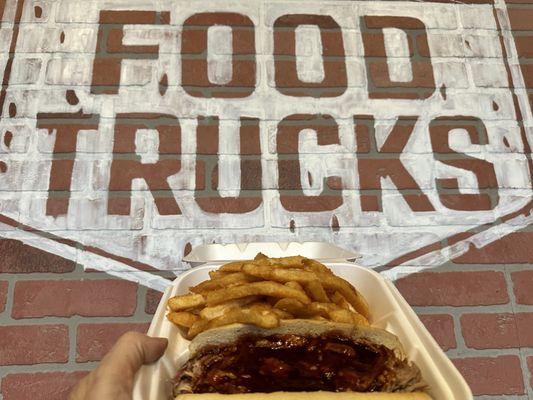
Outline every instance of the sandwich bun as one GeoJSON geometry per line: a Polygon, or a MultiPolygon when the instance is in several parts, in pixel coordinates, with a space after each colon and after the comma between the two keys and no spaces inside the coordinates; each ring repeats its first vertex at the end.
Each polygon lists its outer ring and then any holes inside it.
{"type": "Polygon", "coordinates": [[[281,400],[377,400],[381,399],[400,400],[428,400],[432,398],[424,391],[427,387],[421,378],[419,368],[407,360],[405,352],[398,338],[393,334],[383,329],[364,325],[357,325],[317,320],[299,319],[282,320],[280,325],[275,328],[267,329],[245,324],[233,324],[205,331],[196,336],[189,345],[190,359],[200,356],[208,347],[230,345],[238,341],[241,336],[298,335],[308,337],[317,337],[332,332],[340,333],[356,342],[365,342],[383,346],[392,351],[395,358],[403,362],[397,364],[395,371],[398,380],[405,383],[402,387],[401,392],[370,392],[366,393],[354,392],[328,392],[324,391],[304,392],[283,392],[232,394],[206,393],[191,394],[187,393],[179,394],[175,399],[180,400],[252,400],[258,399],[281,400]]]}
{"type": "Polygon", "coordinates": [[[207,393],[201,394],[183,394],[175,398],[178,400],[259,400],[263,399],[272,400],[431,400],[430,396],[423,392],[397,393],[383,393],[371,392],[367,393],[349,392],[332,392],[318,391],[316,392],[284,392],[262,393],[228,394],[207,393]]]}
{"type": "Polygon", "coordinates": [[[293,334],[312,337],[321,335],[328,332],[335,331],[340,332],[344,335],[354,340],[365,339],[369,341],[386,347],[393,351],[396,357],[403,361],[406,357],[404,350],[398,338],[393,334],[383,329],[370,326],[349,324],[327,321],[303,319],[294,319],[290,320],[282,320],[278,327],[267,329],[258,327],[254,325],[237,324],[233,324],[205,331],[196,336],[189,345],[190,357],[194,357],[200,350],[206,346],[214,346],[228,344],[235,342],[240,337],[246,335],[255,335],[264,336],[280,334],[293,334]]]}

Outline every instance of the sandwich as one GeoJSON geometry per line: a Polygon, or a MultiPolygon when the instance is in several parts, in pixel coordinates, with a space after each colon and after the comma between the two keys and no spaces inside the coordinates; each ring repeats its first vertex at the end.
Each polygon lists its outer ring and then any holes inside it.
{"type": "Polygon", "coordinates": [[[430,399],[419,368],[407,358],[399,339],[393,333],[370,325],[371,316],[366,301],[353,286],[316,261],[301,257],[291,260],[262,258],[214,271],[210,280],[190,289],[193,293],[170,299],[168,319],[175,323],[191,341],[189,345],[189,359],[179,370],[173,383],[173,398],[180,400],[251,400],[263,398],[272,400],[367,399],[430,399]],[[258,264],[259,268],[249,267],[258,264]]]}

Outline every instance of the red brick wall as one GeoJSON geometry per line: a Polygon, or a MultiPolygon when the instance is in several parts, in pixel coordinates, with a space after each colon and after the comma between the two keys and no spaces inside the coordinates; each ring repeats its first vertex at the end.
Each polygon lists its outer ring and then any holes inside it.
{"type": "MultiPolygon", "coordinates": [[[[65,398],[67,390],[87,371],[93,368],[120,335],[129,330],[146,331],[160,296],[157,292],[97,272],[85,273],[81,267],[52,255],[8,240],[1,240],[0,245],[9,247],[11,256],[0,264],[0,303],[5,303],[0,330],[0,358],[4,373],[1,385],[2,400],[65,398]],[[29,251],[39,263],[33,263],[25,256],[29,251]]],[[[533,258],[521,241],[529,232],[510,235],[480,250],[473,250],[431,272],[414,274],[397,282],[397,286],[435,338],[468,381],[476,395],[491,396],[495,399],[508,394],[526,399],[533,377],[533,331],[533,258]]]]}
{"type": "Polygon", "coordinates": [[[2,239],[0,243],[3,257],[0,262],[0,362],[2,373],[0,388],[3,400],[18,399],[65,399],[70,388],[85,374],[94,367],[122,333],[132,330],[146,332],[160,295],[142,286],[98,272],[84,272],[82,267],[73,262],[33,248],[14,240],[2,239]]]}
{"type": "MultiPolygon", "coordinates": [[[[85,115],[73,113],[79,102],[90,109],[102,96],[113,96],[120,90],[122,50],[153,61],[157,54],[170,51],[154,45],[123,45],[123,31],[108,22],[168,25],[172,20],[168,13],[132,11],[99,15],[106,46],[85,52],[83,34],[70,28],[98,31],[95,23],[74,23],[56,41],[40,39],[41,50],[35,55],[24,24],[53,25],[51,14],[64,24],[69,23],[66,2],[0,0],[2,30],[20,37],[28,58],[47,60],[49,66],[27,67],[28,78],[13,69],[16,51],[0,36],[4,70],[16,78],[6,79],[0,97],[2,107],[2,144],[0,145],[0,211],[11,217],[0,219],[0,400],[66,399],[69,388],[97,363],[121,333],[129,330],[146,331],[161,295],[157,291],[102,272],[88,271],[74,261],[36,248],[42,238],[57,235],[56,241],[146,270],[152,260],[157,268],[176,260],[165,253],[159,259],[144,252],[157,247],[156,235],[170,241],[179,255],[190,252],[191,244],[219,240],[223,229],[233,229],[224,239],[231,240],[239,231],[266,226],[261,207],[266,207],[272,230],[260,238],[276,239],[278,232],[297,241],[316,227],[325,227],[333,242],[375,244],[364,256],[376,256],[382,250],[399,257],[384,269],[406,262],[395,283],[437,341],[468,381],[479,400],[533,398],[533,230],[528,222],[514,217],[531,217],[531,204],[515,214],[443,238],[429,231],[430,240],[416,243],[408,235],[382,236],[381,219],[368,221],[355,218],[350,212],[340,215],[341,189],[355,191],[363,215],[384,216],[390,230],[406,222],[399,211],[388,214],[379,179],[388,174],[410,209],[420,213],[431,212],[434,205],[427,197],[427,188],[413,180],[399,160],[413,127],[415,118],[403,119],[393,131],[395,137],[378,150],[370,134],[369,116],[358,116],[358,185],[322,168],[325,192],[316,196],[304,196],[296,126],[302,123],[316,130],[319,147],[339,144],[339,130],[327,115],[318,110],[310,118],[295,114],[279,123],[280,136],[268,143],[259,135],[255,118],[240,119],[241,197],[220,197],[217,154],[224,149],[218,118],[202,119],[196,133],[194,175],[181,183],[180,191],[195,193],[192,199],[202,212],[176,227],[163,218],[188,212],[177,202],[165,177],[187,168],[173,156],[183,151],[173,139],[184,134],[172,115],[156,116],[165,120],[159,126],[159,155],[166,155],[156,168],[142,168],[133,154],[136,130],[149,127],[155,116],[144,114],[142,123],[134,119],[131,110],[113,110],[120,114],[115,129],[120,133],[109,149],[113,165],[108,188],[96,174],[88,179],[99,191],[106,189],[117,193],[102,202],[109,207],[103,226],[90,226],[90,211],[101,217],[96,206],[63,216],[79,199],[76,188],[70,188],[76,150],[75,134],[81,126],[92,130],[107,117],[84,111],[85,115]],[[28,182],[12,180],[9,172],[23,168],[18,163],[27,150],[20,138],[57,123],[66,129],[52,146],[57,157],[49,179],[33,192],[28,182]],[[413,258],[445,248],[495,225],[494,240],[477,248],[470,242],[470,249],[439,264],[429,264],[426,272],[416,268],[413,258]],[[90,80],[61,85],[53,80],[78,79],[74,73],[59,76],[52,74],[64,41],[94,70],[90,80]],[[40,110],[31,100],[39,97],[39,90],[17,91],[31,77],[45,75],[54,88],[53,103],[59,96],[67,102],[59,115],[40,110]],[[38,213],[27,204],[33,195],[43,208],[35,248],[16,239],[15,226],[25,233],[38,231],[25,223],[38,213]],[[140,207],[132,195],[131,179],[144,176],[153,192],[154,205],[140,207]],[[28,191],[21,221],[12,220],[16,209],[9,194],[28,191]],[[280,192],[280,206],[262,205],[262,189],[280,192]],[[91,233],[75,244],[60,235],[85,230],[91,233]],[[129,240],[114,242],[116,230],[136,232],[129,240]],[[28,117],[36,128],[28,133],[18,123],[28,117]],[[279,180],[271,180],[272,164],[279,167],[279,180]],[[127,226],[113,216],[131,216],[127,226]],[[241,217],[240,214],[258,209],[262,212],[241,217]],[[67,111],[76,123],[66,123],[67,111]],[[98,250],[98,240],[108,242],[98,250]],[[17,92],[17,103],[8,99],[17,92]]],[[[280,72],[270,84],[278,87],[283,94],[314,98],[339,96],[345,90],[371,82],[368,98],[425,99],[437,89],[445,101],[449,95],[445,86],[435,89],[428,40],[416,20],[366,18],[366,32],[361,36],[369,57],[360,64],[339,63],[348,48],[339,42],[340,27],[329,19],[310,20],[326,28],[321,35],[326,80],[320,84],[299,81],[291,47],[293,19],[281,20],[273,44],[280,72]],[[383,22],[407,29],[410,55],[417,58],[410,84],[395,85],[387,74],[385,51],[376,30],[383,22]],[[355,68],[365,69],[361,83],[348,78],[355,68]]],[[[512,151],[524,158],[531,169],[531,112],[517,97],[524,92],[533,107],[533,0],[499,0],[498,5],[507,5],[510,27],[505,24],[507,13],[499,21],[502,26],[490,26],[467,34],[497,34],[502,40],[513,39],[508,69],[502,72],[523,78],[514,89],[482,80],[488,77],[472,73],[464,78],[478,84],[469,88],[482,94],[486,88],[516,95],[510,101],[515,107],[523,147],[512,151]]],[[[255,85],[252,61],[259,57],[251,51],[250,21],[234,13],[202,17],[237,26],[232,49],[242,62],[233,65],[244,77],[213,88],[205,79],[207,37],[196,17],[188,20],[182,51],[189,80],[182,83],[189,97],[218,96],[226,100],[249,96],[255,85]]],[[[492,210],[501,190],[486,164],[453,153],[437,134],[431,147],[442,163],[466,168],[478,177],[479,194],[457,196],[457,181],[442,179],[438,190],[442,202],[450,209],[466,211],[465,219],[481,210],[492,210]]],[[[438,62],[454,69],[466,56],[452,49],[438,62]]],[[[173,90],[172,73],[156,82],[161,97],[173,90]]],[[[504,189],[519,197],[531,196],[528,185],[510,185],[504,189]]],[[[97,13],[89,2],[69,2],[85,12],[97,13]]],[[[462,222],[439,216],[443,229],[462,222]]],[[[461,70],[456,70],[456,89],[463,90],[461,70]]],[[[509,154],[509,175],[520,176],[509,154]]],[[[402,0],[387,3],[402,8],[402,0]]],[[[282,104],[263,104],[264,107],[281,107],[282,104]]],[[[463,3],[491,3],[490,1],[468,1],[463,3]]],[[[308,171],[309,181],[318,177],[308,171]]]]}
{"type": "Polygon", "coordinates": [[[435,338],[467,380],[475,395],[490,395],[499,398],[503,395],[522,395],[526,398],[531,389],[531,363],[533,340],[531,327],[533,322],[533,278],[531,246],[523,245],[530,232],[520,232],[506,237],[481,249],[474,249],[431,272],[417,273],[397,281],[397,286],[435,338]]]}

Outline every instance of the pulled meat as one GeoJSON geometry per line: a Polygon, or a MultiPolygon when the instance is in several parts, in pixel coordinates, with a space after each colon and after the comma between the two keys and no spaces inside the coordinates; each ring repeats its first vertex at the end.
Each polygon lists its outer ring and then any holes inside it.
{"type": "Polygon", "coordinates": [[[280,334],[268,336],[243,336],[231,344],[206,347],[187,363],[182,371],[182,376],[187,376],[186,385],[179,381],[175,387],[174,394],[189,393],[219,393],[226,394],[256,392],[267,393],[277,391],[355,391],[359,392],[404,390],[407,385],[420,380],[420,372],[416,366],[396,357],[393,351],[384,346],[361,340],[355,341],[339,333],[331,332],[317,337],[289,334],[280,334]]]}

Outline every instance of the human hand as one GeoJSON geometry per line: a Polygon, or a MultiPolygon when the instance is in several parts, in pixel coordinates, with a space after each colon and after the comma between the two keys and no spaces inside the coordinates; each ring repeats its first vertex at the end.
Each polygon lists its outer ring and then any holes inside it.
{"type": "Polygon", "coordinates": [[[131,400],[132,396],[134,376],[142,365],[154,362],[162,356],[168,344],[167,338],[153,338],[137,332],[128,332],[121,337],[114,346],[102,360],[99,366],[76,385],[70,395],[68,400],[131,400]]]}

